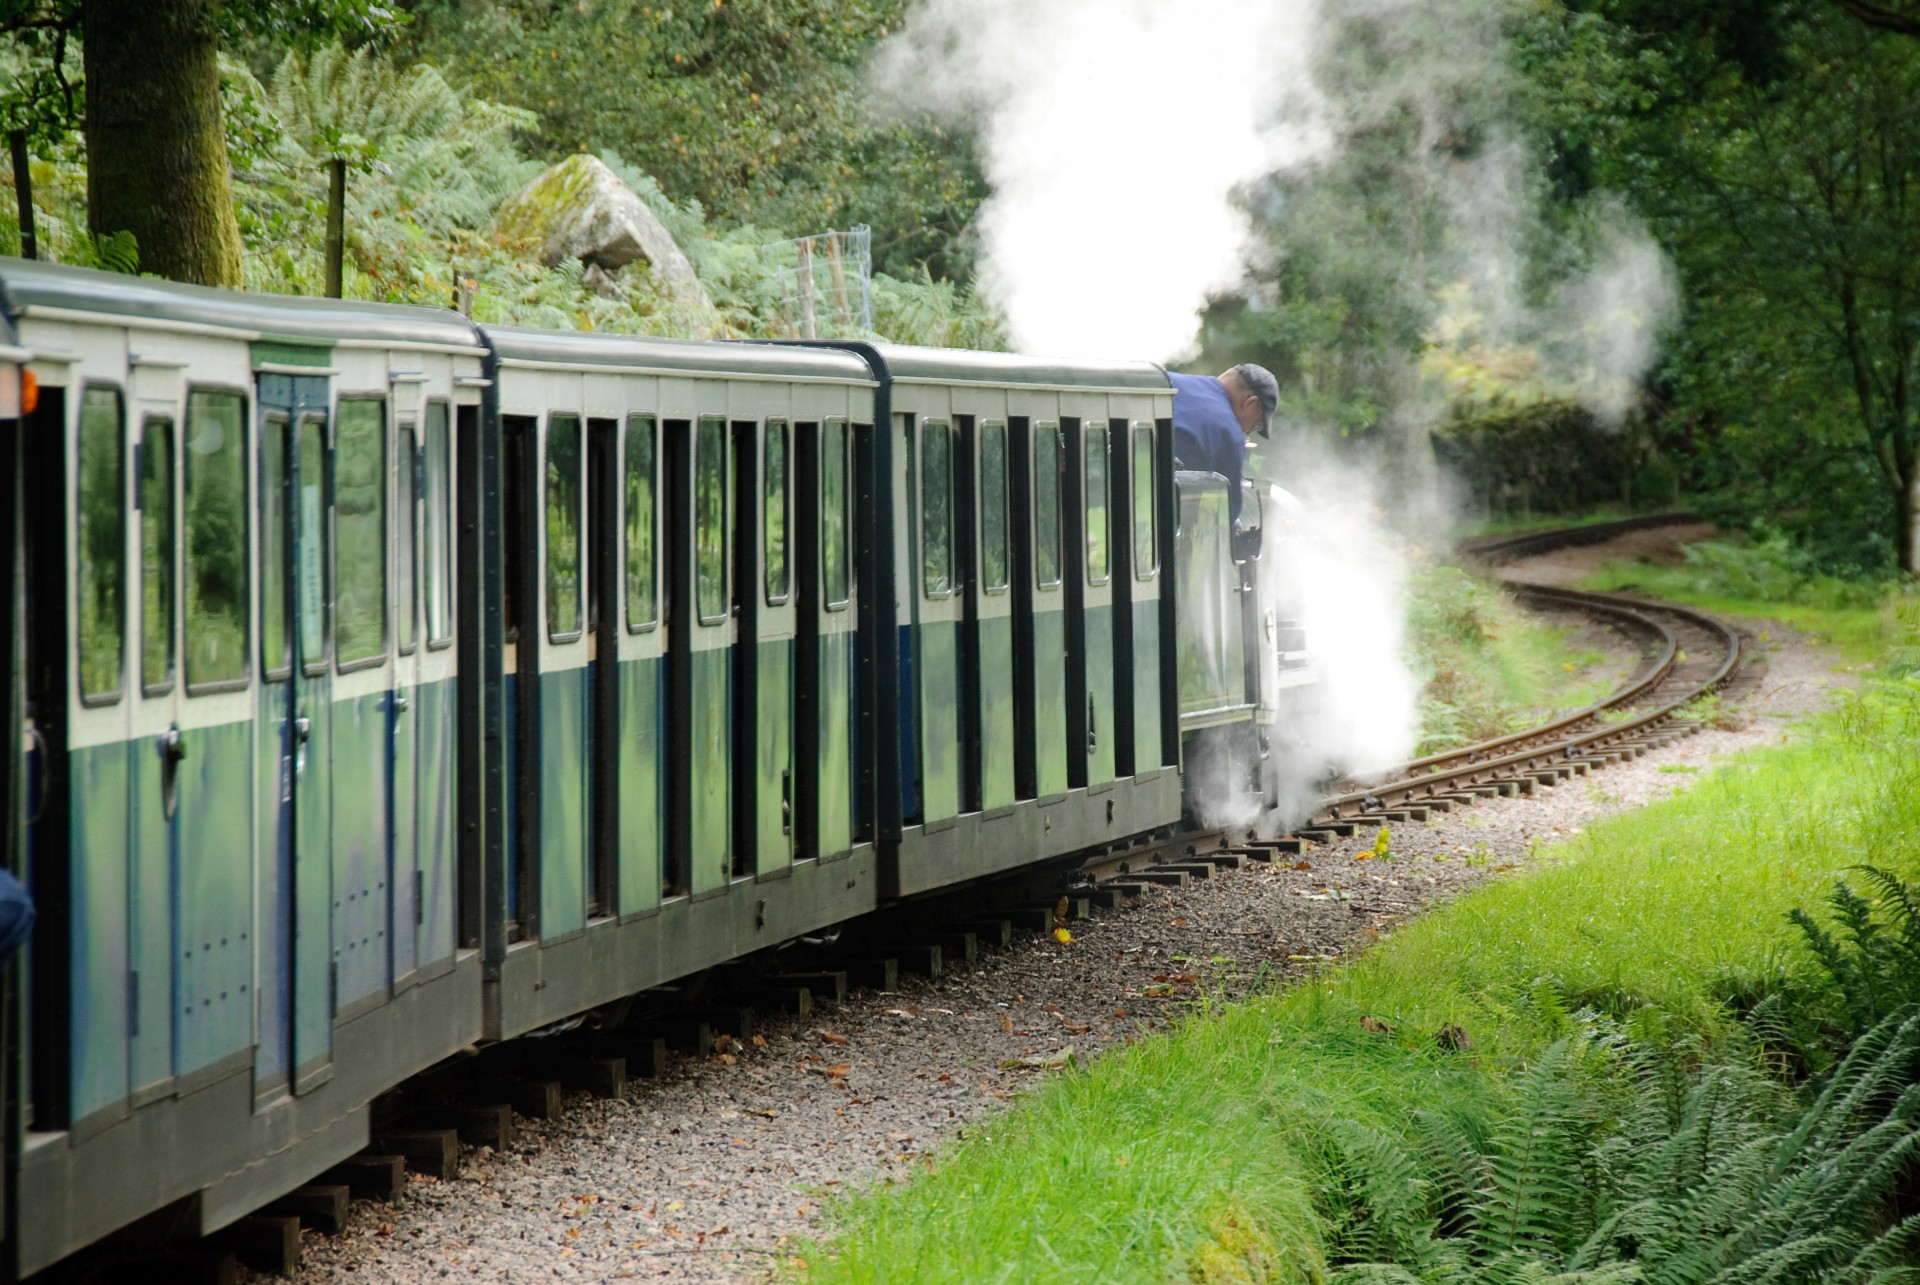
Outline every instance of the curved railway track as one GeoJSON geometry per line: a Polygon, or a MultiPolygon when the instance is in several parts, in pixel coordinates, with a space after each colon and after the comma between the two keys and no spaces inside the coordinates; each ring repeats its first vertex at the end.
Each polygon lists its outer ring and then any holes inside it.
{"type": "MultiPolygon", "coordinates": [[[[1491,795],[1523,793],[1665,745],[1699,728],[1687,711],[1692,702],[1725,686],[1740,666],[1743,648],[1738,633],[1716,618],[1679,605],[1506,581],[1512,591],[1541,606],[1585,610],[1644,640],[1647,657],[1631,680],[1605,700],[1539,726],[1415,760],[1322,800],[1305,832],[1340,829],[1360,820],[1424,819],[1425,812],[1491,795]]],[[[1489,565],[1611,538],[1627,532],[1694,520],[1687,514],[1667,514],[1476,542],[1462,551],[1489,565]]]]}

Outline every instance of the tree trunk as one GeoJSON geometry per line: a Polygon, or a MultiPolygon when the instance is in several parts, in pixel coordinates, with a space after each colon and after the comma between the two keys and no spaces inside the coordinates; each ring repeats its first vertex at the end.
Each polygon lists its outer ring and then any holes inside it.
{"type": "Polygon", "coordinates": [[[1903,487],[1896,493],[1897,555],[1901,570],[1908,575],[1920,575],[1920,469],[1908,474],[1903,487]]]}
{"type": "Polygon", "coordinates": [[[86,124],[90,225],[97,236],[127,230],[137,238],[140,270],[178,280],[236,288],[242,285],[242,256],[222,121],[217,38],[207,0],[84,0],[82,18],[86,80],[86,124]]]}

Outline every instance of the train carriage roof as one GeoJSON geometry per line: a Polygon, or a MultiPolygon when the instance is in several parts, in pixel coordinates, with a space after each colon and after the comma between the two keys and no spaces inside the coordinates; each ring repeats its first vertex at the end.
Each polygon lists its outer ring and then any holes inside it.
{"type": "Polygon", "coordinates": [[[1023,354],[923,347],[859,341],[841,341],[834,343],[866,356],[877,372],[895,381],[1108,390],[1119,389],[1170,394],[1170,386],[1163,368],[1151,362],[1120,362],[1037,357],[1023,354]]]}
{"type": "Polygon", "coordinates": [[[0,258],[0,298],[10,319],[37,313],[57,317],[81,314],[186,328],[211,327],[243,338],[326,344],[343,341],[481,348],[480,334],[473,324],[452,311],[416,306],[226,290],[16,258],[0,258]]]}
{"type": "Polygon", "coordinates": [[[871,384],[873,377],[866,364],[850,353],[819,346],[662,339],[598,332],[561,332],[489,325],[483,331],[503,363],[537,363],[550,366],[597,366],[654,373],[871,384]]]}

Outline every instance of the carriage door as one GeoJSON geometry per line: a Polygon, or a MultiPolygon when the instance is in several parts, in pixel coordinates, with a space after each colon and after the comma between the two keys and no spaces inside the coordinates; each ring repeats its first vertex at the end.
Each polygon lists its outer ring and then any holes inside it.
{"type": "Polygon", "coordinates": [[[420,437],[422,377],[395,373],[391,377],[395,433],[387,475],[391,557],[393,629],[396,656],[388,709],[392,764],[390,799],[391,974],[397,985],[417,967],[419,930],[423,919],[423,870],[420,860],[423,818],[419,805],[421,737],[421,659],[418,581],[419,516],[423,477],[420,437]]]}
{"type": "Polygon", "coordinates": [[[737,565],[740,639],[738,689],[742,703],[738,763],[735,875],[770,874],[790,867],[794,852],[794,690],[796,611],[792,584],[790,519],[791,427],[785,419],[769,419],[763,427],[750,421],[735,423],[737,459],[737,565]]]}
{"type": "Polygon", "coordinates": [[[1079,534],[1079,553],[1067,560],[1070,634],[1069,659],[1071,704],[1068,709],[1069,767],[1075,786],[1098,786],[1113,779],[1116,737],[1113,694],[1115,681],[1109,500],[1109,425],[1105,419],[1088,418],[1069,439],[1068,495],[1072,505],[1067,526],[1079,534]]]}
{"type": "Polygon", "coordinates": [[[325,1081],[330,1063],[332,1026],[331,799],[330,759],[332,635],[328,512],[330,487],[326,378],[263,373],[259,378],[262,700],[263,747],[275,756],[268,782],[261,882],[259,1043],[255,1093],[265,1099],[287,1084],[296,1093],[325,1081]]]}
{"type": "Polygon", "coordinates": [[[980,677],[974,723],[977,752],[973,774],[974,796],[967,810],[991,811],[1009,806],[1015,801],[1015,686],[1009,679],[1015,668],[1010,534],[1008,429],[1005,420],[981,421],[965,447],[974,456],[975,574],[970,578],[967,622],[971,637],[972,668],[980,677]]]}
{"type": "Polygon", "coordinates": [[[820,424],[798,424],[794,558],[798,572],[797,713],[795,780],[797,853],[804,858],[828,857],[849,850],[853,845],[855,636],[857,620],[851,535],[852,439],[846,419],[832,419],[820,424]]]}

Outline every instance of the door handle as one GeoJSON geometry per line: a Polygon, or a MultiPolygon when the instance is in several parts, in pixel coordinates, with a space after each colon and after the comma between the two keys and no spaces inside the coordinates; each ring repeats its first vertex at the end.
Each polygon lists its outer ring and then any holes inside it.
{"type": "Polygon", "coordinates": [[[301,743],[306,743],[310,738],[312,727],[310,718],[304,715],[296,717],[293,721],[293,729],[296,740],[301,743]]]}
{"type": "Polygon", "coordinates": [[[410,707],[410,699],[405,693],[395,692],[392,697],[392,705],[396,714],[406,712],[410,707]]]}
{"type": "Polygon", "coordinates": [[[161,736],[161,748],[163,756],[169,764],[176,764],[187,756],[187,746],[183,735],[175,725],[167,729],[161,736]]]}

